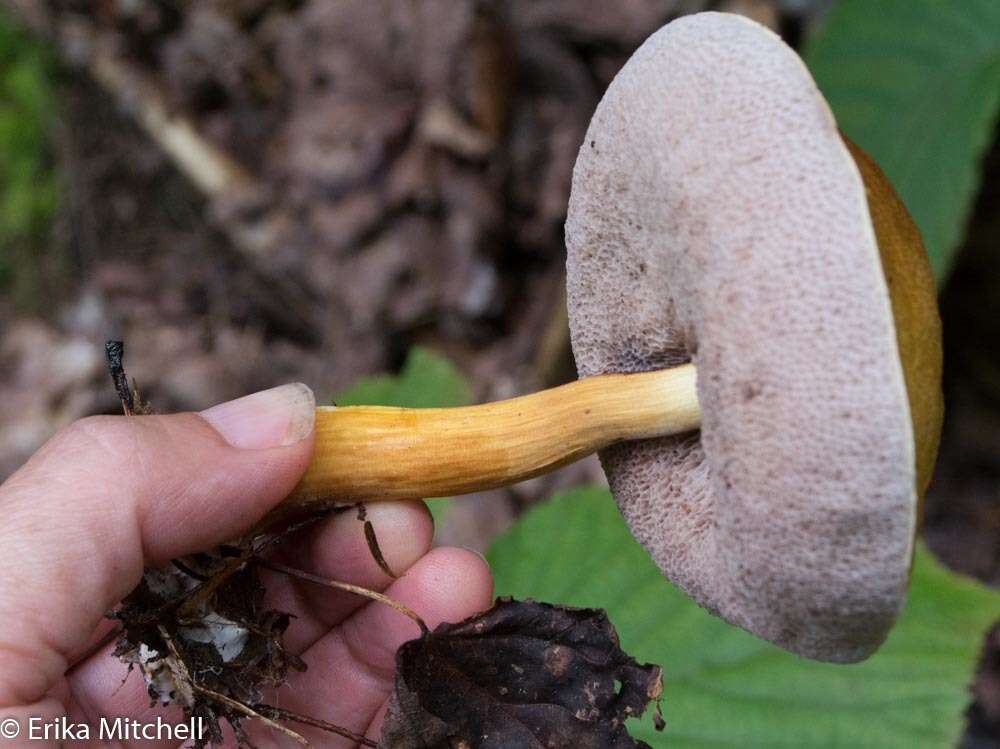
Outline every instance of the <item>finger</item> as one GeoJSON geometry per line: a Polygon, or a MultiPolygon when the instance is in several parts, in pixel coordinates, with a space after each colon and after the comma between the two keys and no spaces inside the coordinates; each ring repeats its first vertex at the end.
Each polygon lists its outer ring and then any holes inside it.
{"type": "Polygon", "coordinates": [[[0,706],[32,704],[52,688],[65,671],[73,654],[81,652],[105,611],[138,584],[144,566],[209,547],[241,533],[291,491],[307,465],[312,450],[313,396],[304,385],[289,385],[218,406],[200,415],[97,417],[81,420],[57,435],[0,488],[0,511],[4,517],[0,542],[0,706]]]}
{"type": "MultiPolygon", "coordinates": [[[[384,590],[393,580],[376,562],[365,536],[364,525],[353,511],[334,516],[316,528],[306,529],[299,536],[281,542],[277,559],[289,566],[326,578],[354,584],[378,591],[384,590]]],[[[285,574],[263,570],[262,575],[268,607],[294,615],[284,643],[289,652],[299,654],[367,602],[356,595],[293,579],[285,574]]],[[[367,506],[367,517],[376,533],[380,549],[390,569],[397,575],[403,575],[432,547],[433,521],[425,504],[419,501],[373,503],[367,506]]]]}
{"type": "Polygon", "coordinates": [[[121,623],[115,620],[107,618],[100,621],[82,646],[68,655],[68,664],[70,668],[88,659],[116,638],[117,634],[121,632],[121,623]]]}
{"type": "Polygon", "coordinates": [[[386,700],[376,712],[368,728],[365,733],[366,737],[377,743],[381,740],[382,730],[388,707],[388,700],[386,700]]]}
{"type": "MultiPolygon", "coordinates": [[[[302,657],[309,667],[306,672],[295,674],[278,694],[278,704],[294,712],[334,723],[362,735],[392,690],[396,649],[404,642],[420,635],[417,624],[387,606],[373,602],[360,609],[339,627],[315,643],[302,657]]],[[[492,582],[488,566],[482,558],[473,552],[454,548],[436,548],[418,561],[406,576],[394,582],[386,591],[387,595],[416,611],[431,628],[443,621],[459,621],[489,606],[492,598],[492,582]]],[[[352,745],[311,729],[303,729],[302,734],[317,745],[343,747],[352,745]]]]}

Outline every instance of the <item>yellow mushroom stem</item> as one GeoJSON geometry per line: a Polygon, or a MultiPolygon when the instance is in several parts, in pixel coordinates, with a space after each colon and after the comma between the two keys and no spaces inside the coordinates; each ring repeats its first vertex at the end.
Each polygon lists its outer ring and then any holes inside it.
{"type": "Polygon", "coordinates": [[[285,505],[285,509],[333,500],[344,503],[455,495],[499,487],[534,477],[620,441],[676,434],[698,429],[701,421],[694,365],[686,364],[674,368],[642,373],[593,376],[551,389],[503,401],[459,408],[415,409],[374,406],[317,408],[315,452],[305,475],[285,505]]]}

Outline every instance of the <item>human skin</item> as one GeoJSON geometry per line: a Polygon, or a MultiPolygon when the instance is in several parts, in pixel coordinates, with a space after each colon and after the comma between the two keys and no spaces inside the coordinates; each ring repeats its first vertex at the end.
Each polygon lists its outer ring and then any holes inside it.
{"type": "MultiPolygon", "coordinates": [[[[31,715],[48,721],[61,716],[96,727],[103,716],[151,720],[157,715],[179,719],[176,708],[150,708],[142,677],[112,657],[110,643],[92,652],[114,625],[103,616],[139,582],[144,568],[220,544],[247,530],[292,490],[308,463],[313,445],[314,398],[306,386],[295,384],[269,390],[195,414],[130,417],[91,417],[77,422],[57,434],[0,488],[0,720],[13,717],[24,727],[31,715]]],[[[419,634],[415,623],[382,604],[264,571],[268,605],[295,615],[284,644],[308,663],[307,672],[291,672],[288,683],[268,699],[286,709],[328,721],[377,740],[393,678],[395,649],[419,634]]],[[[491,604],[492,583],[488,567],[478,554],[458,548],[431,548],[432,521],[422,501],[372,504],[367,509],[388,564],[401,577],[391,580],[371,557],[360,521],[346,512],[304,531],[285,545],[283,563],[323,576],[383,591],[418,612],[430,626],[467,617],[491,604]]],[[[250,733],[257,747],[295,745],[290,739],[260,725],[250,733]]],[[[316,746],[351,747],[351,742],[312,729],[295,727],[316,746]]],[[[0,739],[0,747],[54,747],[60,743],[26,739],[24,730],[17,740],[0,739]]],[[[136,742],[144,746],[170,746],[153,742],[136,742]]]]}

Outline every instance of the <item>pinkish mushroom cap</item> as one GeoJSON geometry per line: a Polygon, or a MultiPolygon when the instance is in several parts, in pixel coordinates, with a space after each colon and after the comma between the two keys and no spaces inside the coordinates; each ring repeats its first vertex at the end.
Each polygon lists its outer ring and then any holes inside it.
{"type": "Polygon", "coordinates": [[[668,577],[709,611],[787,649],[821,661],[850,662],[866,658],[882,643],[904,600],[911,560],[917,502],[911,420],[888,294],[861,177],[824,100],[799,57],[770,31],[739,16],[707,13],[677,19],[647,39],[614,80],[595,113],[575,168],[567,223],[569,315],[579,375],[659,369],[690,360],[696,364],[703,425],[700,434],[625,443],[600,453],[612,491],[633,533],[668,577]]]}

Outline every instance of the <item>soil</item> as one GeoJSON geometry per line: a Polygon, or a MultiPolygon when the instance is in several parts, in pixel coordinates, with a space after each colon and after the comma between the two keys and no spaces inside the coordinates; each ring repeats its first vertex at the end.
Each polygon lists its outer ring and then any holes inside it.
{"type": "MultiPolygon", "coordinates": [[[[398,369],[411,346],[422,343],[446,354],[468,374],[477,399],[504,397],[574,377],[564,329],[562,226],[573,159],[600,93],[641,39],[675,14],[707,7],[745,10],[797,42],[824,2],[634,0],[615,4],[569,0],[510,0],[502,6],[466,0],[423,0],[417,3],[330,3],[323,0],[207,0],[197,2],[47,0],[4,0],[50,38],[70,65],[64,86],[62,117],[53,137],[65,195],[49,249],[65,272],[48,276],[31,310],[0,300],[0,480],[8,475],[55,429],[85,414],[120,410],[102,360],[106,338],[126,340],[129,370],[159,411],[197,408],[293,379],[309,382],[323,401],[362,374],[398,369]],[[128,108],[93,82],[83,68],[95,38],[153,82],[171,108],[250,176],[251,185],[206,195],[191,184],[138,126],[128,108]]],[[[927,501],[924,538],[947,565],[1000,585],[1000,148],[993,148],[965,246],[941,298],[945,325],[947,418],[937,476],[927,501]]],[[[470,499],[450,514],[442,539],[480,548],[522,508],[560,486],[603,479],[593,459],[549,477],[470,499]]],[[[991,636],[975,686],[966,747],[1000,742],[1000,637],[991,636]]]]}

